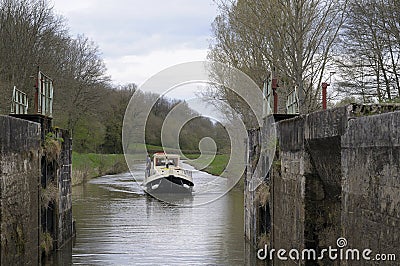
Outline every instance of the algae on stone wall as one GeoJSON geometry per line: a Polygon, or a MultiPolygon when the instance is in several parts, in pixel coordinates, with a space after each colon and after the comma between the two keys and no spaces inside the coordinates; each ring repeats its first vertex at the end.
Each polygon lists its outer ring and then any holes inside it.
{"type": "Polygon", "coordinates": [[[43,152],[45,156],[47,162],[57,162],[59,158],[61,153],[62,147],[61,145],[64,140],[61,138],[57,138],[54,133],[50,132],[46,135],[43,145],[43,152]]]}
{"type": "Polygon", "coordinates": [[[50,254],[53,249],[53,239],[50,233],[48,232],[42,232],[40,237],[41,241],[40,246],[42,255],[44,253],[45,256],[47,256],[50,254]]]}
{"type": "Polygon", "coordinates": [[[59,197],[59,190],[56,182],[54,181],[47,183],[46,188],[41,188],[41,201],[40,203],[42,208],[48,208],[50,203],[53,202],[57,202],[59,197]]]}

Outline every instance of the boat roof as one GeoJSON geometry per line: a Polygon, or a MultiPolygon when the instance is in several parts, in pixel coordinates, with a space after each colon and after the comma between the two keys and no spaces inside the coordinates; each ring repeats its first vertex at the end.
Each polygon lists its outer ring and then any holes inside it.
{"type": "Polygon", "coordinates": [[[160,152],[161,153],[156,153],[155,152],[154,157],[161,157],[176,158],[180,158],[180,155],[176,154],[168,154],[160,152]]]}

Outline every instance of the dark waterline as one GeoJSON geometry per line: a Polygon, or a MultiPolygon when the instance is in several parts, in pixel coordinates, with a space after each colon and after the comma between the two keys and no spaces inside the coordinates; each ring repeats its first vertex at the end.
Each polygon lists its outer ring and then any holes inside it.
{"type": "Polygon", "coordinates": [[[77,236],[74,242],[72,250],[72,257],[65,251],[58,255],[57,264],[104,265],[242,265],[247,264],[245,258],[245,246],[243,224],[243,192],[239,189],[234,189],[221,198],[208,204],[192,207],[179,207],[170,205],[152,198],[145,194],[129,174],[123,174],[97,178],[82,186],[73,187],[73,214],[76,221],[77,236]]]}

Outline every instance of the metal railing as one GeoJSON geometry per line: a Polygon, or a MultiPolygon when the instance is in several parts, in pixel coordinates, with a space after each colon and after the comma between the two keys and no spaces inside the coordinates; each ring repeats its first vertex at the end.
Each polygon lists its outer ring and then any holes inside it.
{"type": "Polygon", "coordinates": [[[36,98],[36,112],[43,115],[47,116],[52,117],[53,105],[53,83],[52,79],[51,79],[40,71],[38,71],[37,85],[36,98]]]}
{"type": "Polygon", "coordinates": [[[271,109],[273,98],[273,94],[270,80],[269,79],[264,81],[263,92],[264,97],[263,106],[263,117],[265,117],[271,114],[272,112],[272,107],[271,109]]]}
{"type": "Polygon", "coordinates": [[[290,93],[287,97],[286,110],[288,115],[289,114],[299,114],[299,102],[298,98],[297,89],[296,89],[290,93]]]}
{"type": "Polygon", "coordinates": [[[14,86],[13,91],[11,109],[11,114],[27,114],[28,110],[28,99],[26,93],[23,92],[17,89],[16,86],[14,86]]]}

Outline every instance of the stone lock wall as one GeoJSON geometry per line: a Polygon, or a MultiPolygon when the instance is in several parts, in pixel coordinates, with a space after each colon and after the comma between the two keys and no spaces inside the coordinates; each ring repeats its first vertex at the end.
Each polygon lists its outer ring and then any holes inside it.
{"type": "MultiPolygon", "coordinates": [[[[342,172],[343,176],[341,197],[342,201],[342,236],[349,240],[351,247],[363,249],[369,247],[374,253],[397,254],[397,263],[388,263],[384,265],[398,265],[400,258],[400,111],[391,113],[362,117],[350,120],[347,131],[342,137],[342,172]]],[[[360,262],[347,265],[367,265],[360,262]]]]}
{"type": "Polygon", "coordinates": [[[41,141],[40,140],[40,125],[35,123],[6,116],[0,116],[0,204],[1,226],[1,265],[36,265],[39,260],[39,207],[40,154],[41,141]]]}
{"type": "Polygon", "coordinates": [[[0,187],[1,243],[0,257],[1,265],[35,265],[40,264],[44,250],[49,251],[59,249],[70,240],[73,235],[72,216],[71,166],[72,158],[72,140],[68,131],[56,128],[51,128],[50,123],[44,123],[40,121],[49,121],[41,116],[26,115],[25,119],[8,116],[0,116],[0,187]],[[51,153],[46,148],[46,142],[50,132],[52,139],[61,144],[51,153]],[[45,232],[50,236],[51,240],[46,237],[45,232]]]}
{"type": "Polygon", "coordinates": [[[74,234],[73,230],[72,211],[72,182],[71,178],[72,170],[72,140],[69,131],[60,129],[54,130],[56,137],[62,139],[62,147],[60,156],[59,161],[59,166],[57,171],[58,187],[59,193],[57,219],[57,248],[61,248],[63,246],[70,240],[72,235],[74,234]]]}
{"type": "MultiPolygon", "coordinates": [[[[296,118],[281,121],[277,123],[278,148],[273,165],[269,171],[270,179],[259,189],[268,189],[271,197],[264,199],[269,205],[270,219],[258,216],[260,201],[248,188],[244,191],[247,199],[246,224],[246,236],[254,244],[258,246],[261,232],[259,224],[269,225],[269,238],[265,241],[270,247],[289,250],[295,248],[299,250],[306,248],[320,250],[329,246],[336,247],[336,240],[343,236],[348,242],[347,248],[370,249],[375,253],[395,254],[400,261],[400,213],[400,144],[400,105],[351,105],[300,116],[296,118]]],[[[303,265],[374,265],[373,262],[359,261],[331,261],[327,259],[321,261],[301,261],[293,262],[303,265]]],[[[275,260],[273,265],[288,265],[284,262],[275,260]]],[[[395,261],[386,265],[397,265],[395,261]]]]}

